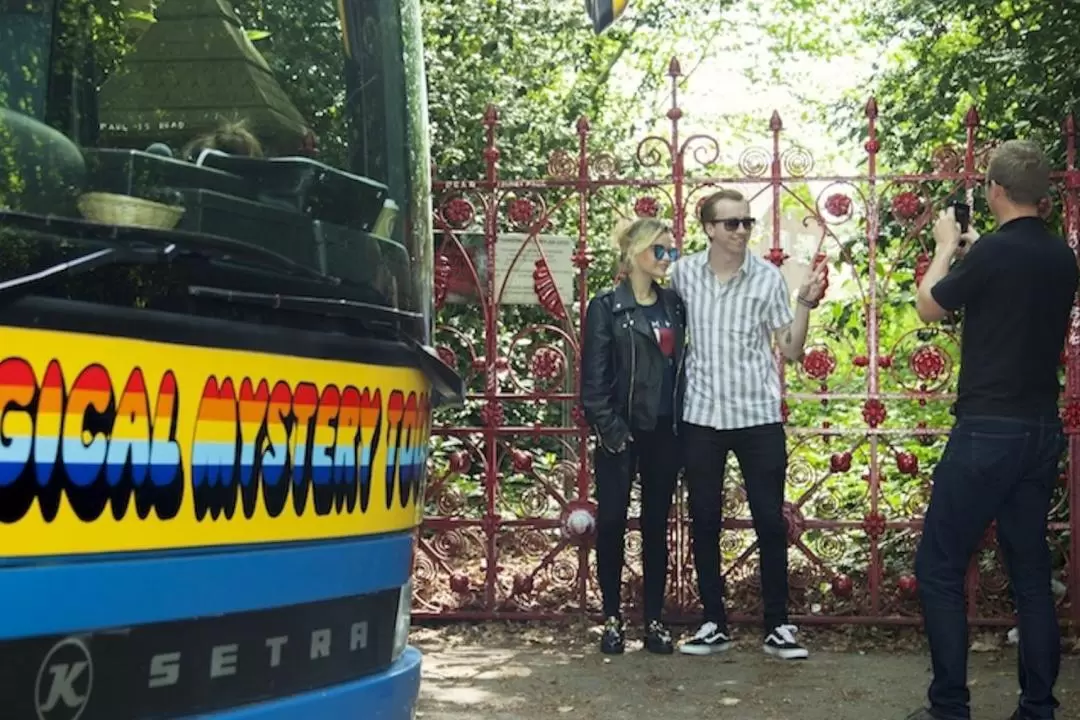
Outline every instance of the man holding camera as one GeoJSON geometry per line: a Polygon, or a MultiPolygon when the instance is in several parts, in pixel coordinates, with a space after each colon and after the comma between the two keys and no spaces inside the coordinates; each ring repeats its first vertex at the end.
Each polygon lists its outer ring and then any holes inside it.
{"type": "Polygon", "coordinates": [[[1019,705],[1012,720],[1051,720],[1058,704],[1052,693],[1060,663],[1060,636],[1051,589],[1051,561],[1047,538],[1047,519],[1065,442],[1057,405],[1060,390],[1057,372],[1078,284],[1077,258],[1064,241],[1051,232],[1038,213],[1038,204],[1050,192],[1049,165],[1041,149],[1027,141],[1007,141],[994,152],[987,173],[986,196],[998,230],[981,238],[973,231],[962,232],[951,207],[941,214],[934,227],[935,256],[918,289],[916,309],[923,322],[940,321],[951,312],[964,308],[956,421],[933,477],[933,490],[915,563],[933,669],[928,707],[909,716],[909,720],[968,720],[970,716],[967,670],[968,633],[965,606],[965,573],[989,526],[996,520],[997,535],[1013,589],[1019,622],[1019,705]],[[956,256],[964,256],[950,269],[956,256]]]}

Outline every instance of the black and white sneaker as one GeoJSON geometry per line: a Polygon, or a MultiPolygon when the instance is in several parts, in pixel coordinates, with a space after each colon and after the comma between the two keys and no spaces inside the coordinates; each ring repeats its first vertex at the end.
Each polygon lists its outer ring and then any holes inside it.
{"type": "Polygon", "coordinates": [[[732,647],[732,642],[729,634],[714,622],[710,621],[703,624],[694,636],[680,646],[680,653],[694,655],[706,655],[726,651],[732,647]]]}
{"type": "Polygon", "coordinates": [[[765,637],[763,648],[765,653],[785,660],[798,659],[804,659],[808,657],[808,651],[795,640],[794,633],[798,631],[794,625],[784,624],[776,627],[765,637]]]}
{"type": "Polygon", "coordinates": [[[602,654],[623,654],[625,647],[625,636],[622,621],[616,617],[610,617],[606,620],[601,639],[600,646],[602,654]]]}

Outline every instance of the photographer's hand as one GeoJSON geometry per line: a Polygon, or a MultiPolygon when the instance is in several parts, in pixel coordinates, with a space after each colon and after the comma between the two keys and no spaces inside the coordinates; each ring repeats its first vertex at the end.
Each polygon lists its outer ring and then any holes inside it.
{"type": "Polygon", "coordinates": [[[981,235],[973,226],[969,226],[968,232],[961,234],[961,243],[956,253],[957,260],[963,258],[970,250],[974,243],[978,241],[981,235]]]}
{"type": "Polygon", "coordinates": [[[955,218],[954,209],[950,207],[941,212],[933,228],[933,235],[936,245],[935,258],[943,255],[951,259],[960,247],[961,233],[960,227],[955,218]]]}
{"type": "MultiPolygon", "coordinates": [[[[951,207],[941,212],[933,228],[933,234],[936,244],[934,256],[918,287],[916,297],[916,310],[921,320],[928,323],[940,321],[948,315],[947,311],[937,303],[932,294],[933,287],[949,273],[951,263],[960,250],[962,234],[951,207]]],[[[973,238],[977,239],[978,235],[970,230],[962,235],[964,239],[973,238]]]]}

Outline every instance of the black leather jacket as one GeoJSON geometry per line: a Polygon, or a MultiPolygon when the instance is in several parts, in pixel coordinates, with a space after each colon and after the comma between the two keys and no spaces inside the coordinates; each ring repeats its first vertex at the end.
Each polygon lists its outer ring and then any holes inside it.
{"type": "MultiPolygon", "coordinates": [[[[654,430],[659,410],[666,361],[643,310],[638,306],[628,281],[594,297],[588,307],[583,336],[581,397],[586,417],[602,446],[609,452],[617,452],[625,446],[632,429],[654,430]]],[[[674,427],[681,418],[685,386],[686,314],[683,302],[674,291],[654,286],[675,331],[674,427]]]]}

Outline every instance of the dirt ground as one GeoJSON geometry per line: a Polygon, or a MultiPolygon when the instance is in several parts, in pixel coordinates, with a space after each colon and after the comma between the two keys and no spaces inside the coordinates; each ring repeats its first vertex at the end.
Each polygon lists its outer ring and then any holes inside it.
{"type": "MultiPolygon", "coordinates": [[[[656,656],[640,651],[640,642],[629,641],[626,655],[607,659],[596,648],[597,627],[544,625],[521,626],[492,624],[413,629],[412,642],[425,653],[419,717],[423,720],[549,720],[562,717],[578,720],[628,720],[642,718],[669,720],[901,720],[924,701],[930,662],[920,635],[912,630],[888,631],[865,629],[802,631],[800,635],[812,652],[809,661],[787,662],[767,658],[760,652],[754,627],[736,631],[737,649],[713,657],[656,656]]],[[[1006,720],[1016,706],[1015,651],[1002,632],[973,633],[969,680],[972,693],[974,720],[1006,720]]],[[[1059,720],[1080,720],[1080,656],[1069,642],[1058,685],[1059,720]]]]}

